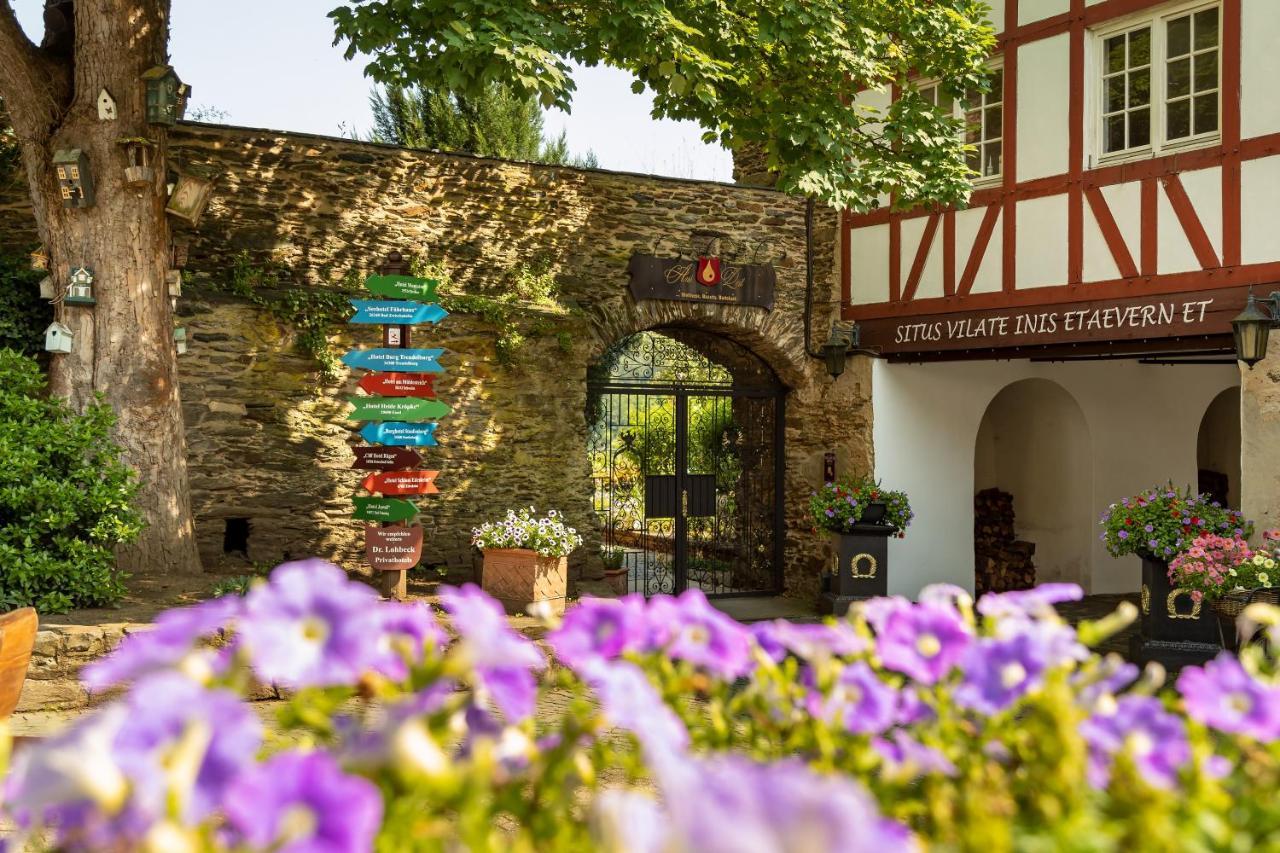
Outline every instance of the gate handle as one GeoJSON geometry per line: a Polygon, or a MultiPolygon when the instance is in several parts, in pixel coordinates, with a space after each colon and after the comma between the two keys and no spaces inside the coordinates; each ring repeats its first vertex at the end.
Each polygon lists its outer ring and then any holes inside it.
{"type": "Polygon", "coordinates": [[[682,490],[682,515],[688,517],[688,494],[687,490],[682,490]]]}

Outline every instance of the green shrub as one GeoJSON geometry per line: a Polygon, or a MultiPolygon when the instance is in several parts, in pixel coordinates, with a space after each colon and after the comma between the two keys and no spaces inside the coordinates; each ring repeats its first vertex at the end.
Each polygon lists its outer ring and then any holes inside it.
{"type": "Polygon", "coordinates": [[[31,355],[42,350],[42,338],[44,330],[52,319],[52,310],[48,302],[40,298],[38,283],[44,273],[30,270],[28,258],[18,255],[0,255],[0,348],[7,348],[31,355]]]}
{"type": "Polygon", "coordinates": [[[112,604],[124,594],[123,575],[116,569],[113,547],[137,537],[142,521],[131,505],[137,488],[133,473],[120,461],[120,448],[108,437],[115,418],[109,407],[101,403],[90,406],[83,415],[76,415],[62,399],[46,396],[44,377],[33,360],[11,350],[0,350],[0,598],[9,606],[31,605],[45,613],[112,604]]]}

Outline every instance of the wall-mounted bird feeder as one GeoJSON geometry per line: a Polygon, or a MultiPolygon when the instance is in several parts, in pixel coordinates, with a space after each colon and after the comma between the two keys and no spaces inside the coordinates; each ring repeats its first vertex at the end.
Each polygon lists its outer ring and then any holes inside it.
{"type": "Polygon", "coordinates": [[[191,89],[179,79],[171,66],[165,65],[158,65],[149,69],[141,75],[146,87],[146,103],[147,121],[152,124],[167,125],[172,126],[183,117],[191,89]]]}
{"type": "Polygon", "coordinates": [[[87,156],[79,149],[63,149],[55,152],[53,161],[63,204],[67,208],[87,208],[94,204],[94,186],[87,156]]]}
{"type": "Polygon", "coordinates": [[[117,119],[117,111],[116,102],[105,88],[99,92],[96,102],[99,121],[113,121],[117,119]]]}
{"type": "Polygon", "coordinates": [[[45,350],[52,353],[70,353],[73,348],[74,335],[68,327],[59,322],[54,321],[45,329],[45,350]]]}
{"type": "Polygon", "coordinates": [[[165,211],[196,226],[209,201],[216,175],[212,170],[194,166],[178,167],[178,177],[165,211]]]}
{"type": "Polygon", "coordinates": [[[187,354],[187,335],[185,327],[176,327],[174,331],[174,338],[177,355],[187,354]]]}
{"type": "Polygon", "coordinates": [[[31,270],[47,271],[49,267],[49,256],[45,247],[42,245],[30,253],[30,260],[31,270]]]}
{"type": "Polygon", "coordinates": [[[89,305],[96,304],[92,288],[94,277],[91,271],[82,266],[73,270],[70,275],[67,293],[63,301],[68,304],[89,305]]]}
{"type": "Polygon", "coordinates": [[[125,185],[131,187],[144,189],[153,185],[155,178],[155,171],[152,164],[155,143],[143,137],[131,137],[118,140],[125,149],[128,164],[125,168],[125,185]]]}

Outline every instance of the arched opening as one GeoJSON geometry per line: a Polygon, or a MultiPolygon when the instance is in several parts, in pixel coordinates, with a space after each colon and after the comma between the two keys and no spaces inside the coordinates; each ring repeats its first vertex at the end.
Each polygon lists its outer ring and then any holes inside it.
{"type": "Polygon", "coordinates": [[[991,400],[980,424],[975,450],[975,587],[977,593],[1028,587],[1038,583],[1067,581],[1089,588],[1091,547],[1093,542],[1091,444],[1087,423],[1077,401],[1057,383],[1042,379],[1026,379],[1007,386],[991,400]]]}
{"type": "Polygon", "coordinates": [[[1236,386],[1225,390],[1216,396],[1207,408],[1199,427],[1197,442],[1198,487],[1200,492],[1210,494],[1224,505],[1238,509],[1240,505],[1241,454],[1241,407],[1240,388],[1236,386]]]}
{"type": "Polygon", "coordinates": [[[779,591],[782,583],[783,434],[785,389],[771,368],[753,352],[723,337],[692,328],[667,327],[634,334],[614,344],[588,372],[588,447],[593,485],[593,504],[606,557],[622,560],[628,591],[654,595],[696,587],[713,596],[779,591]]]}

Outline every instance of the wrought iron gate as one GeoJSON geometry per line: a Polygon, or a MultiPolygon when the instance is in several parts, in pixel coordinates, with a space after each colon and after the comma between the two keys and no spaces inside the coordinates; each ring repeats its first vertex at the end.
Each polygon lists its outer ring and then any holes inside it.
{"type": "Polygon", "coordinates": [[[667,335],[645,331],[615,346],[590,376],[588,418],[595,507],[604,549],[621,551],[630,590],[650,595],[699,587],[709,596],[774,593],[781,588],[785,390],[767,366],[747,350],[706,333],[672,329],[667,335]]]}

